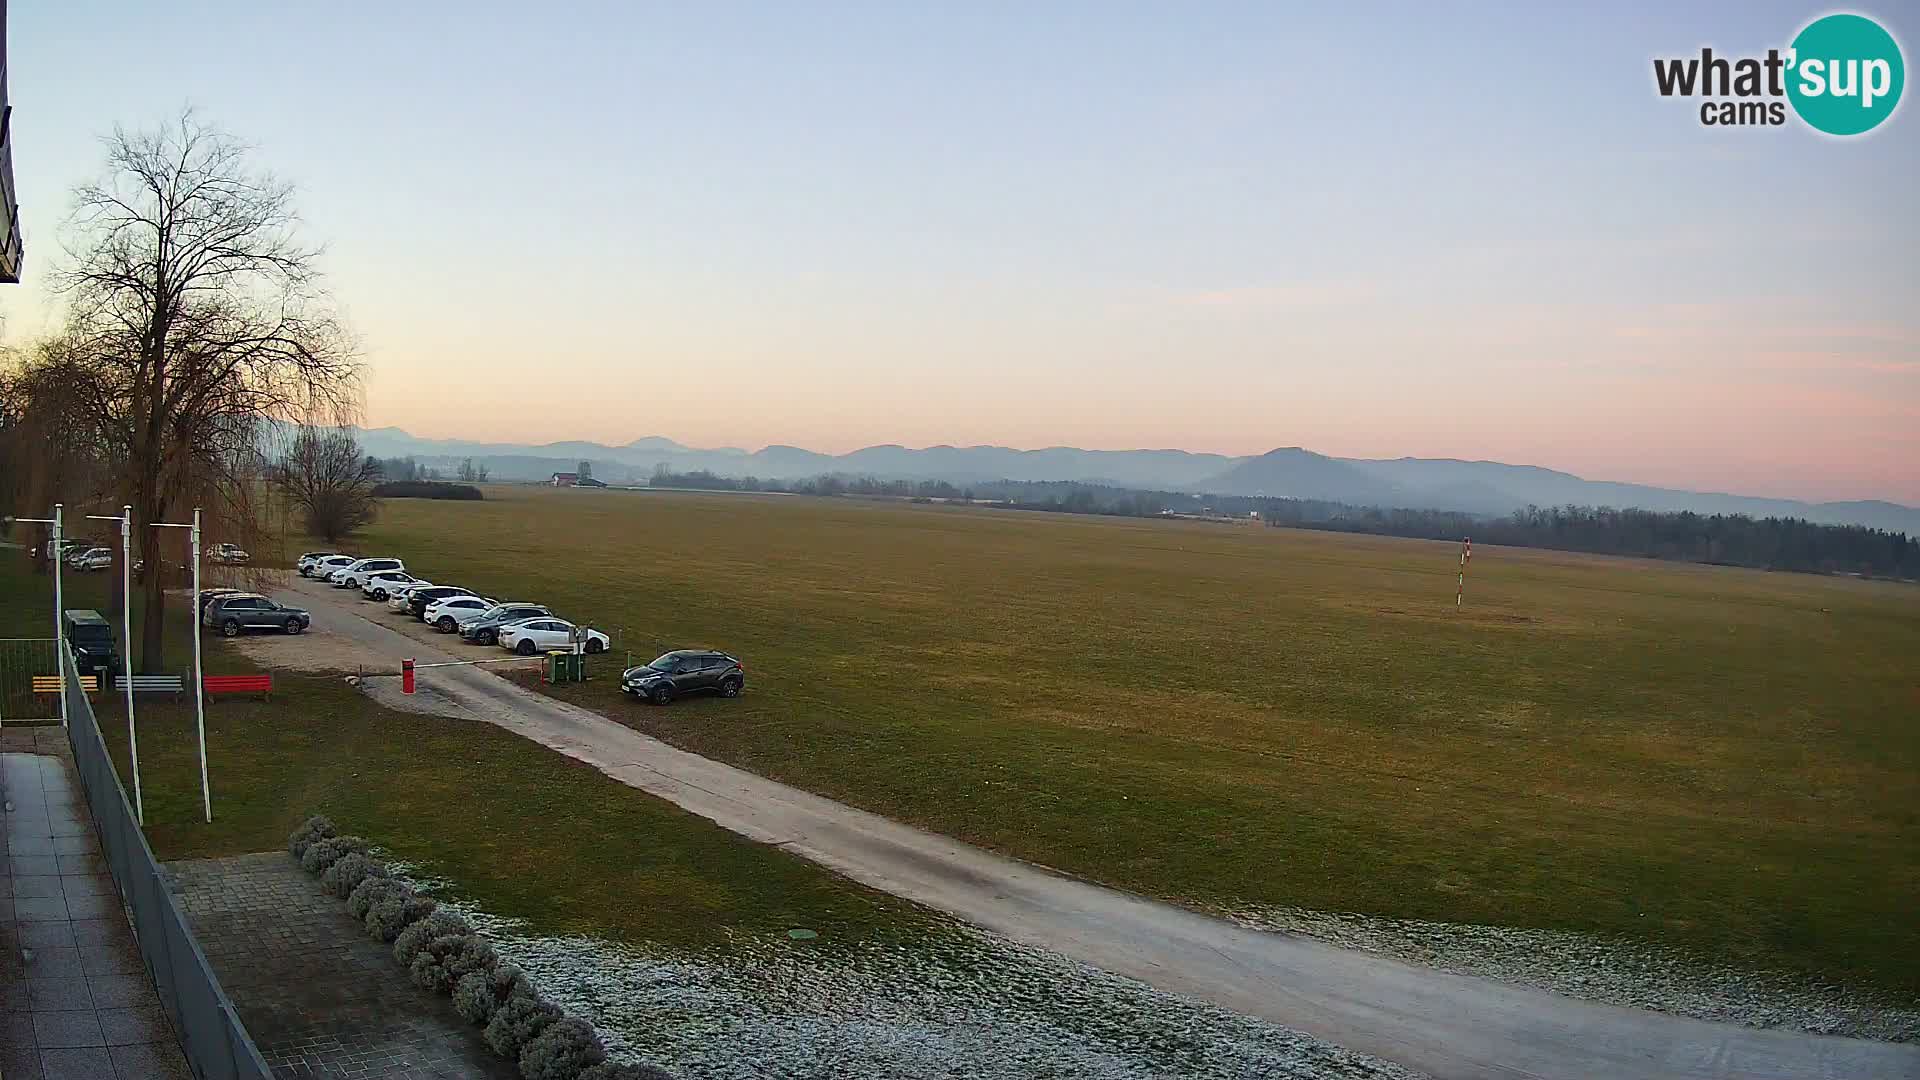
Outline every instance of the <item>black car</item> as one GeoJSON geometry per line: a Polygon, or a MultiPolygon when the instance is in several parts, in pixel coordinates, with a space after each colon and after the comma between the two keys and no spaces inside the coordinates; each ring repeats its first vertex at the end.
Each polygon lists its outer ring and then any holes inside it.
{"type": "Polygon", "coordinates": [[[225,596],[242,594],[246,590],[222,587],[201,589],[199,600],[199,616],[203,622],[208,606],[216,600],[225,596]]]}
{"type": "Polygon", "coordinates": [[[69,609],[63,613],[64,633],[80,675],[107,675],[118,665],[112,626],[96,611],[89,609],[69,609]]]}
{"type": "Polygon", "coordinates": [[[525,619],[551,615],[551,611],[543,606],[526,603],[509,603],[497,605],[477,615],[473,618],[459,623],[459,633],[462,640],[484,645],[497,644],[499,627],[525,619]]]}
{"type": "Polygon", "coordinates": [[[306,610],[283,605],[263,595],[246,593],[231,593],[216,598],[208,604],[202,619],[203,626],[218,628],[224,636],[234,637],[246,629],[276,629],[288,634],[299,634],[311,625],[311,616],[306,610]]]}
{"type": "Polygon", "coordinates": [[[432,602],[450,597],[469,594],[470,590],[457,587],[436,585],[413,590],[409,595],[406,612],[416,619],[424,618],[425,610],[432,602]]]}
{"type": "Polygon", "coordinates": [[[745,675],[744,666],[738,659],[726,653],[707,650],[676,650],[662,655],[646,665],[623,671],[621,686],[624,692],[660,705],[668,704],[677,696],[691,692],[712,691],[728,698],[738,697],[744,688],[745,675]]]}

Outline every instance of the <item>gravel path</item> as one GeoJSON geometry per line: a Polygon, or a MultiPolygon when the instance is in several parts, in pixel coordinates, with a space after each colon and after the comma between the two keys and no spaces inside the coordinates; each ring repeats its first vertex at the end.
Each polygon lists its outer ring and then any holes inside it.
{"type": "MultiPolygon", "coordinates": [[[[1873,1080],[1920,1077],[1920,1046],[1743,1027],[1569,998],[1535,988],[1452,973],[1295,934],[1263,931],[1082,882],[868,813],[669,746],[595,714],[527,691],[481,669],[453,666],[422,676],[439,701],[407,702],[512,730],[748,837],[785,848],[856,880],[952,915],[1010,941],[1058,953],[1075,961],[1441,1078],[1602,1077],[1612,1080],[1873,1080]]],[[[286,589],[309,600],[318,634],[335,633],[361,643],[374,663],[395,667],[401,655],[427,662],[450,656],[429,631],[350,595],[297,579],[286,589]]],[[[468,657],[500,653],[461,649],[468,657]]]]}

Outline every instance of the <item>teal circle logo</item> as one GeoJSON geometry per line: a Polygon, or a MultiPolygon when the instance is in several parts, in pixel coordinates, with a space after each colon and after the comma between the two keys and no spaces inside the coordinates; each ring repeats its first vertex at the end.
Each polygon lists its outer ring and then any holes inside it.
{"type": "Polygon", "coordinates": [[[1832,14],[1809,23],[1792,42],[1786,92],[1795,111],[1811,128],[1835,136],[1852,136],[1870,131],[1888,118],[1899,104],[1904,85],[1904,62],[1897,41],[1874,20],[1855,14],[1832,14]]]}

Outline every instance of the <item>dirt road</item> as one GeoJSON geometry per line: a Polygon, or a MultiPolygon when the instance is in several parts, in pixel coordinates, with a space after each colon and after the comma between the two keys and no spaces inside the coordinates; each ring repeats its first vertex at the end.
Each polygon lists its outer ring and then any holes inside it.
{"type": "MultiPolygon", "coordinates": [[[[512,730],[746,836],[785,848],[855,880],[1107,970],[1275,1022],[1446,1080],[1535,1078],[1611,1080],[1889,1080],[1920,1077],[1920,1047],[1739,1027],[1581,1001],[1538,990],[1433,971],[1288,935],[1257,931],[1069,878],[822,798],[667,745],[592,713],[531,693],[480,668],[452,667],[422,672],[423,695],[401,700],[395,678],[369,689],[387,703],[484,721],[512,730]]],[[[467,647],[351,593],[296,579],[285,591],[305,598],[330,660],[361,650],[370,667],[395,670],[402,655],[424,662],[506,654],[467,647]]],[[[267,662],[300,657],[322,644],[314,639],[246,638],[246,647],[267,662]]]]}

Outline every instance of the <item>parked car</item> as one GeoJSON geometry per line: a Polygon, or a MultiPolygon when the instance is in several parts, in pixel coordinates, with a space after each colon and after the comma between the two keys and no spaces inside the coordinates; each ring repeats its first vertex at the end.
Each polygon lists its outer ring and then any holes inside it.
{"type": "Polygon", "coordinates": [[[322,559],[334,556],[339,553],[332,551],[314,551],[302,553],[296,561],[295,569],[304,577],[312,565],[322,559]]]}
{"type": "Polygon", "coordinates": [[[289,634],[299,634],[311,625],[311,617],[307,611],[285,605],[259,594],[237,592],[219,597],[209,603],[202,619],[203,626],[218,628],[224,636],[235,637],[246,629],[277,629],[289,634]]]}
{"type": "Polygon", "coordinates": [[[403,584],[398,587],[389,590],[389,595],[386,601],[387,606],[391,611],[402,612],[407,611],[410,596],[418,589],[434,587],[432,583],[416,578],[411,582],[403,584]]]}
{"type": "Polygon", "coordinates": [[[117,668],[118,661],[112,627],[97,611],[89,609],[68,609],[63,614],[63,632],[79,674],[107,676],[117,668]]]}
{"type": "Polygon", "coordinates": [[[438,600],[424,610],[423,620],[444,633],[452,633],[458,629],[460,620],[475,617],[494,608],[496,601],[466,594],[438,600]]]}
{"type": "Polygon", "coordinates": [[[64,557],[65,562],[70,568],[79,569],[82,563],[97,552],[111,557],[111,552],[107,547],[96,545],[89,545],[82,547],[76,547],[69,550],[64,557]]]}
{"type": "MultiPolygon", "coordinates": [[[[425,617],[427,609],[437,602],[454,597],[476,595],[471,590],[449,585],[424,585],[409,590],[405,597],[405,605],[402,610],[414,617],[423,621],[432,622],[425,617]]],[[[489,607],[493,601],[488,600],[489,607]]]]}
{"type": "Polygon", "coordinates": [[[414,577],[403,570],[384,570],[369,574],[361,584],[361,590],[366,599],[384,601],[395,591],[421,579],[414,577]]]}
{"type": "Polygon", "coordinates": [[[346,555],[330,555],[316,559],[309,565],[299,570],[303,576],[326,581],[334,572],[345,569],[359,561],[358,556],[346,555]]]}
{"type": "Polygon", "coordinates": [[[327,579],[338,588],[361,588],[373,573],[390,570],[405,570],[404,562],[398,558],[379,557],[361,559],[342,569],[334,571],[327,579]]]}
{"type": "Polygon", "coordinates": [[[677,650],[664,654],[645,665],[629,669],[622,673],[621,689],[628,694],[663,706],[685,693],[710,691],[729,698],[738,697],[744,688],[745,667],[737,658],[722,652],[706,650],[677,650]]]}
{"type": "Polygon", "coordinates": [[[523,602],[500,603],[459,623],[459,633],[463,641],[484,645],[491,645],[497,642],[499,631],[503,626],[523,620],[552,614],[548,608],[540,605],[523,602]]]}
{"type": "Polygon", "coordinates": [[[250,554],[236,545],[224,542],[215,544],[208,553],[208,558],[213,562],[223,564],[242,564],[249,563],[251,558],[250,554]]]}
{"type": "Polygon", "coordinates": [[[103,570],[109,568],[113,561],[113,554],[110,549],[103,547],[96,547],[87,550],[73,557],[70,561],[72,568],[79,571],[103,570]]]}
{"type": "Polygon", "coordinates": [[[223,596],[242,593],[247,590],[223,587],[201,589],[198,615],[203,625],[206,625],[204,619],[207,608],[215,600],[223,596]]]}
{"type": "MultiPolygon", "coordinates": [[[[574,644],[575,623],[549,616],[528,619],[500,627],[497,634],[497,644],[521,655],[533,655],[537,652],[553,650],[571,650],[574,644]]],[[[606,634],[587,628],[580,628],[585,634],[584,651],[591,654],[603,653],[612,643],[606,634]]]]}

